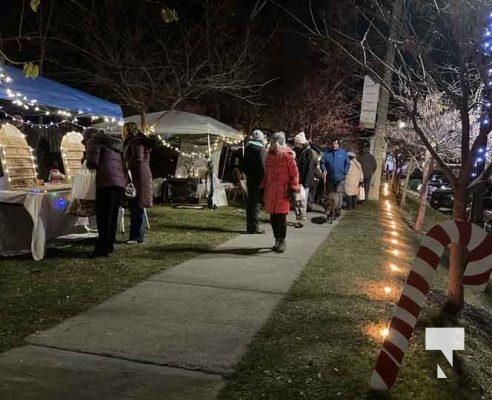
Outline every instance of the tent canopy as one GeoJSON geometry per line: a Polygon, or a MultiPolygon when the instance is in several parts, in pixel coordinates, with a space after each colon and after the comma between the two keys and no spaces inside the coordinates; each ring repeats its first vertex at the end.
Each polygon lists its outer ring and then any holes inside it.
{"type": "MultiPolygon", "coordinates": [[[[167,139],[174,136],[199,135],[209,135],[222,136],[228,139],[240,140],[244,137],[240,132],[227,125],[220,122],[210,117],[204,116],[182,111],[171,110],[173,111],[165,111],[150,113],[146,114],[146,124],[153,129],[156,134],[163,136],[167,139]]],[[[134,122],[140,127],[141,121],[140,115],[137,115],[125,118],[125,122],[134,122]]]]}
{"type": "Polygon", "coordinates": [[[88,94],[81,91],[51,80],[41,77],[33,78],[26,78],[21,70],[8,66],[3,66],[2,69],[13,81],[5,84],[0,84],[0,99],[6,99],[11,100],[12,98],[8,96],[7,89],[25,96],[30,100],[37,100],[37,105],[75,111],[76,112],[81,111],[85,114],[115,118],[119,119],[123,117],[122,111],[120,106],[88,94]]]}

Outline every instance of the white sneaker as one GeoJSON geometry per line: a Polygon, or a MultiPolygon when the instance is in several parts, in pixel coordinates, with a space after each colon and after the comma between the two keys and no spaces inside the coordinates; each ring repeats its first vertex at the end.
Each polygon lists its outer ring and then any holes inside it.
{"type": "Polygon", "coordinates": [[[124,243],[130,245],[132,245],[140,243],[136,240],[128,240],[124,243]]]}

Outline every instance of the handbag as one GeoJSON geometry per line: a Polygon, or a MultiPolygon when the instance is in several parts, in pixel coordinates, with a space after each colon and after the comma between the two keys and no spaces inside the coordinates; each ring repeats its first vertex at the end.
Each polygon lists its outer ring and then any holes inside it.
{"type": "Polygon", "coordinates": [[[126,198],[131,199],[135,198],[137,194],[137,191],[133,183],[131,172],[132,171],[128,170],[128,174],[129,182],[125,187],[125,194],[126,198]]]}

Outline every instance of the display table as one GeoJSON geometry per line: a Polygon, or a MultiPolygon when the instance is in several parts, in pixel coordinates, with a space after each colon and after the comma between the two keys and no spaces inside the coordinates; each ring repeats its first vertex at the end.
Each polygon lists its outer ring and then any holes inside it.
{"type": "Polygon", "coordinates": [[[22,254],[31,252],[33,259],[37,261],[44,258],[45,246],[47,242],[72,231],[77,218],[68,214],[67,210],[69,203],[70,190],[62,187],[57,191],[46,191],[42,189],[16,190],[0,190],[0,255],[6,256],[22,254]]]}

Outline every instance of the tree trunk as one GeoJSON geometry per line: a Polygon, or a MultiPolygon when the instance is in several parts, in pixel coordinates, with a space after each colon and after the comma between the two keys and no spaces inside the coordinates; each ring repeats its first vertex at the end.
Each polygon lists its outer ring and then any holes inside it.
{"type": "Polygon", "coordinates": [[[432,156],[428,153],[427,155],[428,159],[425,164],[423,174],[423,180],[422,187],[420,193],[419,209],[417,218],[415,224],[414,228],[417,233],[421,233],[423,226],[427,204],[428,186],[430,175],[433,169],[434,164],[434,160],[432,156]]]}
{"type": "Polygon", "coordinates": [[[401,209],[404,210],[406,205],[406,197],[409,184],[410,177],[413,172],[415,163],[413,159],[409,162],[408,166],[405,180],[401,199],[400,206],[401,209]]]}
{"type": "MultiPolygon", "coordinates": [[[[467,251],[464,246],[457,244],[450,244],[450,257],[448,277],[448,300],[444,307],[443,311],[448,314],[453,315],[457,315],[462,309],[464,305],[464,293],[461,281],[467,262],[467,251]]],[[[455,195],[453,207],[453,218],[456,220],[466,220],[467,193],[466,188],[466,183],[459,179],[458,182],[454,188],[454,193],[455,195]]]]}

